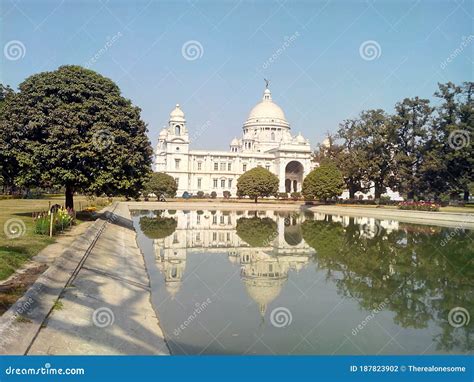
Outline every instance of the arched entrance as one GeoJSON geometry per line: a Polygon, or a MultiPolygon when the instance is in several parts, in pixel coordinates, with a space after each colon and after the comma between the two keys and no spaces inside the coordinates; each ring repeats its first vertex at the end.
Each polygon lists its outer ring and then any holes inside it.
{"type": "Polygon", "coordinates": [[[285,191],[288,193],[301,191],[304,170],[303,166],[300,162],[296,161],[291,161],[286,165],[285,172],[285,191]]]}

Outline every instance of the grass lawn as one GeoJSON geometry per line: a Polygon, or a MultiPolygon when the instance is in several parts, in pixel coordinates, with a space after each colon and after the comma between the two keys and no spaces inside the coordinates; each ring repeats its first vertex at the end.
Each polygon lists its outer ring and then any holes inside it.
{"type": "MultiPolygon", "coordinates": [[[[42,199],[16,199],[0,200],[0,280],[4,280],[12,274],[27,261],[45,247],[50,244],[55,242],[55,238],[50,238],[47,236],[39,235],[34,233],[34,222],[32,216],[33,212],[47,211],[50,204],[64,204],[64,196],[53,196],[42,199]],[[9,219],[15,219],[22,232],[25,227],[24,233],[20,237],[11,239],[7,237],[5,233],[6,223],[9,219]]],[[[83,196],[74,196],[75,210],[94,204],[88,200],[83,196]]]]}

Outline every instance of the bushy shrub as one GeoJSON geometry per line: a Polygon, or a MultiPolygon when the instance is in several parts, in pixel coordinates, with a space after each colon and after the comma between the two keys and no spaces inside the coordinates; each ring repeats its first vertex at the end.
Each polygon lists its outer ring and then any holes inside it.
{"type": "Polygon", "coordinates": [[[229,199],[231,196],[231,192],[229,191],[223,191],[223,196],[225,199],[229,199]]]}
{"type": "Polygon", "coordinates": [[[295,201],[300,199],[301,197],[301,193],[299,192],[292,192],[291,194],[291,198],[295,201]]]}
{"type": "Polygon", "coordinates": [[[202,191],[198,191],[197,193],[197,197],[202,199],[204,196],[204,192],[202,191]]]}
{"type": "Polygon", "coordinates": [[[217,197],[217,193],[214,191],[212,191],[210,195],[211,198],[214,199],[217,197]]]}
{"type": "Polygon", "coordinates": [[[288,199],[288,193],[284,192],[279,192],[277,195],[278,199],[288,199]]]}
{"type": "Polygon", "coordinates": [[[405,210],[409,210],[426,211],[435,212],[439,211],[440,205],[436,203],[428,201],[405,201],[399,203],[399,209],[405,210]]]}

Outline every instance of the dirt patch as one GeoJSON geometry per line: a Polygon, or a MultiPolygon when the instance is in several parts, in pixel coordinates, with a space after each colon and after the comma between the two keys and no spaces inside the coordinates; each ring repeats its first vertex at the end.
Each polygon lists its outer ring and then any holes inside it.
{"type": "Polygon", "coordinates": [[[23,272],[19,273],[10,280],[0,286],[0,316],[8,310],[27,290],[48,267],[46,264],[40,264],[28,268],[23,272]]]}

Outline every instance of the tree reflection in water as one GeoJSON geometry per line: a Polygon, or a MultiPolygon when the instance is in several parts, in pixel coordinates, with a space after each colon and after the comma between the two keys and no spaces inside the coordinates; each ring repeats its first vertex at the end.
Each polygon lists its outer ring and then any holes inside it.
{"type": "Polygon", "coordinates": [[[327,277],[335,282],[340,294],[356,299],[364,309],[370,310],[387,300],[386,309],[395,313],[394,322],[404,328],[426,328],[432,319],[439,325],[443,332],[435,338],[439,349],[468,351],[472,349],[473,324],[459,328],[452,327],[447,321],[448,313],[453,308],[459,306],[473,312],[473,283],[474,277],[472,232],[458,229],[456,238],[448,241],[443,240],[452,230],[440,228],[402,224],[399,230],[394,230],[389,233],[383,228],[379,226],[376,237],[368,238],[360,234],[360,228],[352,218],[346,227],[334,222],[307,220],[302,224],[303,239],[316,250],[318,268],[327,270],[327,277]]]}

